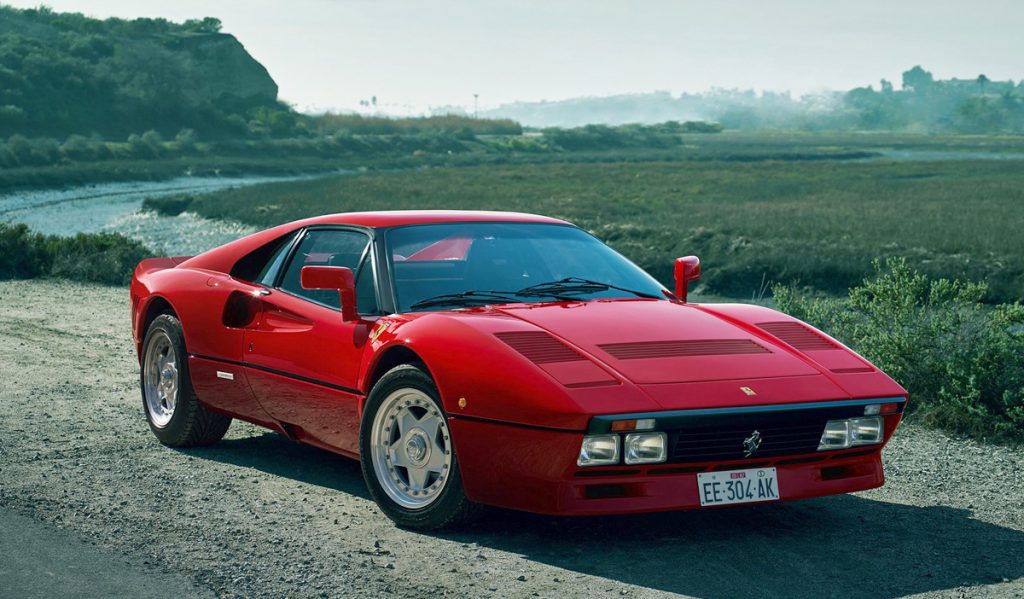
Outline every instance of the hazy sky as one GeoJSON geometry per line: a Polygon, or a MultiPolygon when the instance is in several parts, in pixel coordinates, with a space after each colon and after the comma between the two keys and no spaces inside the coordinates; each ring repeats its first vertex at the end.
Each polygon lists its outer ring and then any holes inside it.
{"type": "MultiPolygon", "coordinates": [[[[983,72],[993,79],[1024,79],[1024,0],[531,0],[45,0],[51,8],[97,16],[189,18],[215,15],[268,69],[280,86],[281,97],[303,109],[349,109],[375,94],[390,112],[413,112],[448,104],[472,106],[474,93],[479,93],[481,109],[516,100],[559,99],[577,96],[667,90],[675,93],[719,87],[804,92],[872,84],[884,76],[899,85],[900,72],[919,63],[940,77],[974,77],[983,72]]],[[[37,5],[39,1],[0,0],[22,8],[37,5]]]]}

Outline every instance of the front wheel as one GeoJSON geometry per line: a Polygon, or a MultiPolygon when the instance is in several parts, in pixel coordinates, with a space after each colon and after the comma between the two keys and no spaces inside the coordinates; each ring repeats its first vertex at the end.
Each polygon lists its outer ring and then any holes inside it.
{"type": "Polygon", "coordinates": [[[181,447],[207,445],[217,442],[223,437],[231,423],[231,418],[208,410],[195,396],[188,370],[188,356],[180,323],[176,317],[170,314],[163,314],[154,319],[147,330],[143,343],[140,383],[144,410],[151,429],[160,442],[168,446],[181,447]]]}
{"type": "Polygon", "coordinates": [[[439,529],[466,521],[474,514],[476,506],[466,498],[446,416],[433,380],[421,367],[408,364],[398,366],[384,375],[372,389],[364,410],[360,431],[360,451],[363,476],[372,496],[385,514],[400,526],[423,530],[439,529]]]}

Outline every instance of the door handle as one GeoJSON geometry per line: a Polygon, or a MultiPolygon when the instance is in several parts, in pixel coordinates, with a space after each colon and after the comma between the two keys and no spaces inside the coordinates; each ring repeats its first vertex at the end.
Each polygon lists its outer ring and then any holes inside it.
{"type": "Polygon", "coordinates": [[[270,289],[262,288],[264,289],[260,289],[257,293],[257,295],[263,296],[267,296],[271,295],[272,291],[270,289]]]}

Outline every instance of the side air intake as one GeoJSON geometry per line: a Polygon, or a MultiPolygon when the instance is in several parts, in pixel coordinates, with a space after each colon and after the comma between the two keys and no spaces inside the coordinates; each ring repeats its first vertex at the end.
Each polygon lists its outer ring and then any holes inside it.
{"type": "Polygon", "coordinates": [[[836,344],[801,323],[788,321],[784,322],[769,322],[756,324],[757,326],[791,346],[802,351],[829,350],[840,349],[836,344]]]}
{"type": "Polygon", "coordinates": [[[764,354],[771,353],[768,349],[751,340],[743,339],[724,339],[722,340],[683,340],[621,343],[598,345],[601,349],[619,360],[644,359],[675,357],[686,357],[745,354],[764,354]]]}
{"type": "Polygon", "coordinates": [[[494,333],[497,337],[535,364],[544,364],[580,361],[585,360],[584,356],[547,333],[542,331],[504,332],[494,333]]]}

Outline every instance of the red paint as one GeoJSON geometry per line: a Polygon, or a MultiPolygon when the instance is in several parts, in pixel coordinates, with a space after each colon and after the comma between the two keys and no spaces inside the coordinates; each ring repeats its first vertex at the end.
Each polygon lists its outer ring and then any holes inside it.
{"type": "MultiPolygon", "coordinates": [[[[699,305],[666,300],[630,299],[515,304],[362,318],[230,276],[240,258],[288,233],[313,225],[349,225],[377,229],[421,223],[489,221],[567,224],[554,219],[520,214],[424,211],[330,215],[278,226],[191,258],[158,258],[139,263],[131,287],[133,332],[138,350],[148,319],[166,306],[182,321],[194,385],[199,399],[216,410],[287,433],[302,442],[356,457],[359,417],[381,362],[394,350],[413,352],[432,374],[446,407],[468,497],[482,503],[546,513],[593,515],[699,507],[694,472],[662,473],[676,464],[582,469],[575,465],[583,433],[593,416],[869,398],[906,398],[904,389],[833,338],[812,330],[836,347],[801,351],[779,336],[792,326],[761,328],[760,323],[798,323],[795,319],[762,307],[737,304],[699,305]],[[549,353],[518,349],[503,339],[535,338],[538,333],[552,337],[573,360],[548,361],[549,353]],[[234,374],[234,379],[218,378],[217,371],[234,374]],[[609,487],[622,496],[608,497],[609,487]]],[[[814,454],[826,461],[776,465],[783,500],[868,489],[884,483],[879,450],[868,455],[814,454]]],[[[334,267],[305,267],[302,285],[340,290],[343,306],[355,304],[351,270],[334,267]]],[[[466,254],[466,245],[456,238],[425,248],[407,259],[437,259],[466,254]]],[[[699,261],[687,257],[676,262],[677,292],[685,302],[687,284],[699,277],[699,261]]],[[[886,415],[886,441],[899,423],[900,414],[886,415]]]]}
{"type": "Polygon", "coordinates": [[[337,290],[339,293],[342,318],[346,323],[357,319],[356,293],[354,275],[351,269],[345,267],[323,266],[305,266],[300,270],[301,286],[305,289],[313,290],[318,289],[337,290]]]}

